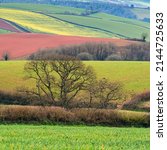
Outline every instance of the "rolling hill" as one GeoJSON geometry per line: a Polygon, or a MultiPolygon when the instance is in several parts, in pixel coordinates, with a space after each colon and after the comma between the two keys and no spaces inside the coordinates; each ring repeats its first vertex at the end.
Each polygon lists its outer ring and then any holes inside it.
{"type": "Polygon", "coordinates": [[[57,6],[41,4],[1,4],[0,10],[1,16],[0,18],[8,20],[13,22],[20,26],[25,28],[32,32],[45,33],[50,33],[62,35],[84,36],[95,37],[106,37],[129,38],[141,38],[141,33],[146,33],[149,35],[149,23],[145,23],[140,21],[119,17],[113,15],[102,13],[97,13],[84,16],[80,14],[84,11],[84,9],[70,8],[72,7],[57,6]]]}

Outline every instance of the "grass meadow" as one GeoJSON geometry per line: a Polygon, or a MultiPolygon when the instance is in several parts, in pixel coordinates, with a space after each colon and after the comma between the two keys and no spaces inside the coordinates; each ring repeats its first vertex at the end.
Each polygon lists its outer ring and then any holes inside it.
{"type": "MultiPolygon", "coordinates": [[[[83,63],[90,65],[94,68],[98,78],[107,78],[111,80],[112,81],[118,81],[122,83],[125,91],[139,93],[149,89],[150,81],[150,76],[149,69],[150,63],[148,62],[138,62],[118,61],[120,62],[114,61],[102,61],[104,62],[98,61],[88,61],[83,63]]],[[[17,87],[24,86],[31,86],[33,83],[24,79],[25,74],[24,71],[24,66],[26,62],[27,61],[10,61],[6,62],[2,61],[0,63],[0,90],[5,91],[15,91],[17,87]]]]}
{"type": "Polygon", "coordinates": [[[150,150],[149,141],[149,128],[116,128],[97,126],[72,126],[58,125],[54,126],[44,125],[36,126],[38,125],[0,125],[0,146],[1,150],[29,150],[68,150],[126,150],[150,150]]]}

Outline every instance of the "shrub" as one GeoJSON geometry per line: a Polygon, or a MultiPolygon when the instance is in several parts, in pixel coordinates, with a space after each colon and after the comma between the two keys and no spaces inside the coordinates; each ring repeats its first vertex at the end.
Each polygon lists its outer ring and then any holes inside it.
{"type": "Polygon", "coordinates": [[[113,60],[117,61],[115,60],[121,60],[121,56],[114,54],[113,55],[109,55],[106,59],[108,61],[113,60]]]}
{"type": "Polygon", "coordinates": [[[48,124],[53,123],[51,124],[62,123],[78,124],[99,125],[120,126],[132,126],[149,127],[150,124],[149,119],[149,113],[138,112],[114,110],[108,109],[77,109],[72,109],[68,110],[61,107],[55,107],[29,106],[2,106],[1,104],[0,109],[0,122],[3,123],[42,123],[48,124]]]}
{"type": "Polygon", "coordinates": [[[79,54],[78,53],[77,58],[79,58],[81,60],[93,60],[93,56],[90,54],[86,52],[84,52],[79,54]]]}
{"type": "Polygon", "coordinates": [[[151,92],[147,91],[145,92],[144,92],[140,94],[133,96],[131,100],[127,101],[122,105],[122,109],[133,110],[139,110],[146,111],[150,111],[150,107],[148,106],[143,106],[140,104],[147,102],[151,101],[150,100],[150,93],[151,92]]]}

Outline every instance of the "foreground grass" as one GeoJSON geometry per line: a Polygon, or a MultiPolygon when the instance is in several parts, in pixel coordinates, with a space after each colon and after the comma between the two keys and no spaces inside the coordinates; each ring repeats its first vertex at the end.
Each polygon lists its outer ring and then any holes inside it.
{"type": "Polygon", "coordinates": [[[54,126],[40,125],[42,126],[24,125],[0,125],[0,144],[1,150],[11,150],[15,149],[20,150],[22,149],[27,150],[52,150],[56,149],[63,150],[72,150],[70,149],[79,150],[122,150],[120,149],[127,150],[149,150],[149,128],[115,128],[95,126],[94,127],[82,126],[59,126],[61,125],[54,126]]]}
{"type": "MultiPolygon", "coordinates": [[[[92,65],[95,70],[98,78],[104,78],[102,77],[108,78],[113,81],[117,81],[121,82],[124,86],[125,91],[139,93],[139,92],[143,92],[145,90],[149,90],[150,80],[150,74],[149,69],[150,63],[148,62],[123,62],[103,61],[91,61],[87,62],[84,62],[88,65],[92,65]]],[[[26,62],[24,61],[7,61],[9,62],[0,61],[0,90],[7,91],[12,91],[16,90],[17,87],[24,86],[32,86],[33,83],[25,80],[23,78],[25,74],[23,69],[26,62]]]]}

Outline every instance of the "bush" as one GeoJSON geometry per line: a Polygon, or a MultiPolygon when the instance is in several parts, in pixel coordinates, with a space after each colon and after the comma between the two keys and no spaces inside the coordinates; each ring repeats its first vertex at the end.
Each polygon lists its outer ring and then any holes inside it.
{"type": "Polygon", "coordinates": [[[93,60],[93,56],[90,54],[86,52],[84,52],[79,54],[78,53],[77,58],[79,58],[81,60],[93,60]]]}
{"type": "Polygon", "coordinates": [[[151,92],[147,91],[145,92],[144,92],[140,94],[133,96],[131,100],[127,101],[122,105],[122,109],[131,110],[150,111],[150,107],[148,106],[143,106],[140,104],[147,102],[151,101],[150,100],[150,93],[151,92]]]}
{"type": "Polygon", "coordinates": [[[116,61],[117,59],[117,61],[120,60],[121,60],[121,56],[115,54],[108,56],[106,59],[107,61],[114,60],[116,61]]]}
{"type": "Polygon", "coordinates": [[[149,113],[136,112],[124,111],[101,109],[72,109],[68,110],[61,107],[53,107],[31,106],[20,106],[14,105],[16,106],[0,106],[0,122],[3,123],[45,123],[50,124],[50,123],[54,124],[59,123],[82,124],[95,125],[100,125],[119,126],[132,126],[149,127],[149,113]]]}
{"type": "Polygon", "coordinates": [[[52,105],[54,104],[49,101],[45,99],[47,98],[44,98],[44,96],[42,101],[38,100],[40,99],[36,97],[31,95],[32,96],[25,94],[17,93],[13,93],[0,91],[0,104],[13,105],[46,105],[44,106],[48,105],[52,105]]]}

